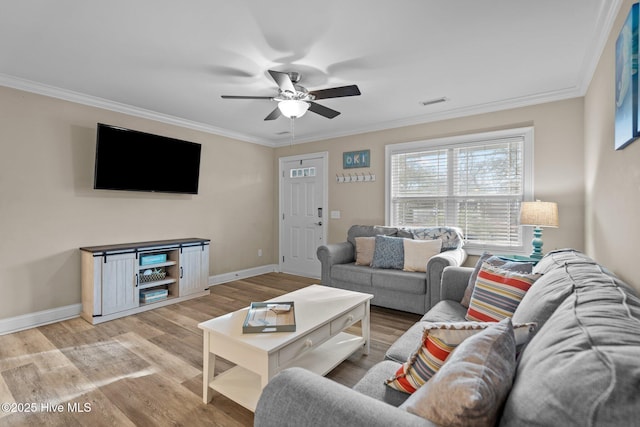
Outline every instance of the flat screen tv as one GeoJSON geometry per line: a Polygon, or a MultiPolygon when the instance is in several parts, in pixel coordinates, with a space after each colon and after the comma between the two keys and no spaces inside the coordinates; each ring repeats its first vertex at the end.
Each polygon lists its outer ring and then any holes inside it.
{"type": "Polygon", "coordinates": [[[198,190],[201,144],[181,140],[98,123],[97,130],[94,189],[122,190],[156,192],[197,194],[198,190]]]}

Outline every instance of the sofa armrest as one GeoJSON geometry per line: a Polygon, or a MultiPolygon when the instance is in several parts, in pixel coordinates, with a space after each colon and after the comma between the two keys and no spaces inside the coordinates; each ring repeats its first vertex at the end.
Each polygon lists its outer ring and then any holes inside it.
{"type": "Polygon", "coordinates": [[[340,243],[328,244],[319,246],[317,250],[317,256],[321,263],[321,284],[327,286],[331,286],[331,280],[330,276],[331,268],[334,264],[344,264],[352,262],[355,260],[355,251],[353,245],[348,242],[342,242],[340,243]]]}
{"type": "Polygon", "coordinates": [[[451,266],[444,269],[440,287],[441,300],[448,300],[461,301],[463,297],[469,281],[469,279],[473,271],[473,267],[457,267],[451,266]]]}
{"type": "Polygon", "coordinates": [[[466,251],[462,248],[445,251],[429,259],[426,271],[427,276],[426,279],[427,290],[430,295],[430,308],[442,299],[440,294],[442,274],[445,268],[451,266],[461,266],[465,261],[467,257],[466,251]]]}
{"type": "Polygon", "coordinates": [[[272,379],[263,390],[255,412],[254,427],[278,427],[287,426],[304,427],[331,426],[336,427],[375,426],[386,427],[394,425],[436,427],[432,422],[360,393],[326,378],[301,368],[290,368],[281,372],[272,379]]]}

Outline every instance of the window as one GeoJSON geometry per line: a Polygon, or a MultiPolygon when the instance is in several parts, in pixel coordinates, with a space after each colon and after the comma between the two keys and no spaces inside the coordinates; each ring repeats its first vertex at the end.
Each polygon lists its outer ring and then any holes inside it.
{"type": "Polygon", "coordinates": [[[316,168],[314,167],[308,167],[310,168],[305,168],[291,169],[290,172],[290,178],[301,178],[305,177],[312,176],[312,177],[316,175],[316,168]]]}
{"type": "Polygon", "coordinates": [[[465,237],[465,248],[471,253],[479,253],[484,250],[519,252],[524,250],[523,242],[530,240],[531,232],[528,228],[524,230],[518,224],[520,203],[524,200],[532,200],[533,128],[521,128],[506,131],[502,131],[402,144],[387,145],[386,150],[386,163],[387,175],[386,194],[387,224],[394,226],[457,226],[463,230],[465,237]]]}

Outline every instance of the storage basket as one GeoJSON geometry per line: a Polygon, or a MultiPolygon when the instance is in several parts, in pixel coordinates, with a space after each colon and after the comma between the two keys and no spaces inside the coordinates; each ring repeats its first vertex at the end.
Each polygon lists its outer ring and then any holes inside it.
{"type": "Polygon", "coordinates": [[[149,274],[142,274],[138,277],[140,277],[140,283],[146,283],[155,281],[159,281],[165,279],[166,275],[166,271],[161,271],[163,272],[156,272],[149,274]]]}

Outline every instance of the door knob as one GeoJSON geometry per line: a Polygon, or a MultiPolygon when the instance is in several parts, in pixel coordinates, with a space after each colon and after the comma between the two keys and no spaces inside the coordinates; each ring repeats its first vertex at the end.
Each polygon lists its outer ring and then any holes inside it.
{"type": "Polygon", "coordinates": [[[322,226],[322,221],[318,221],[320,222],[316,222],[315,225],[322,226]]]}

